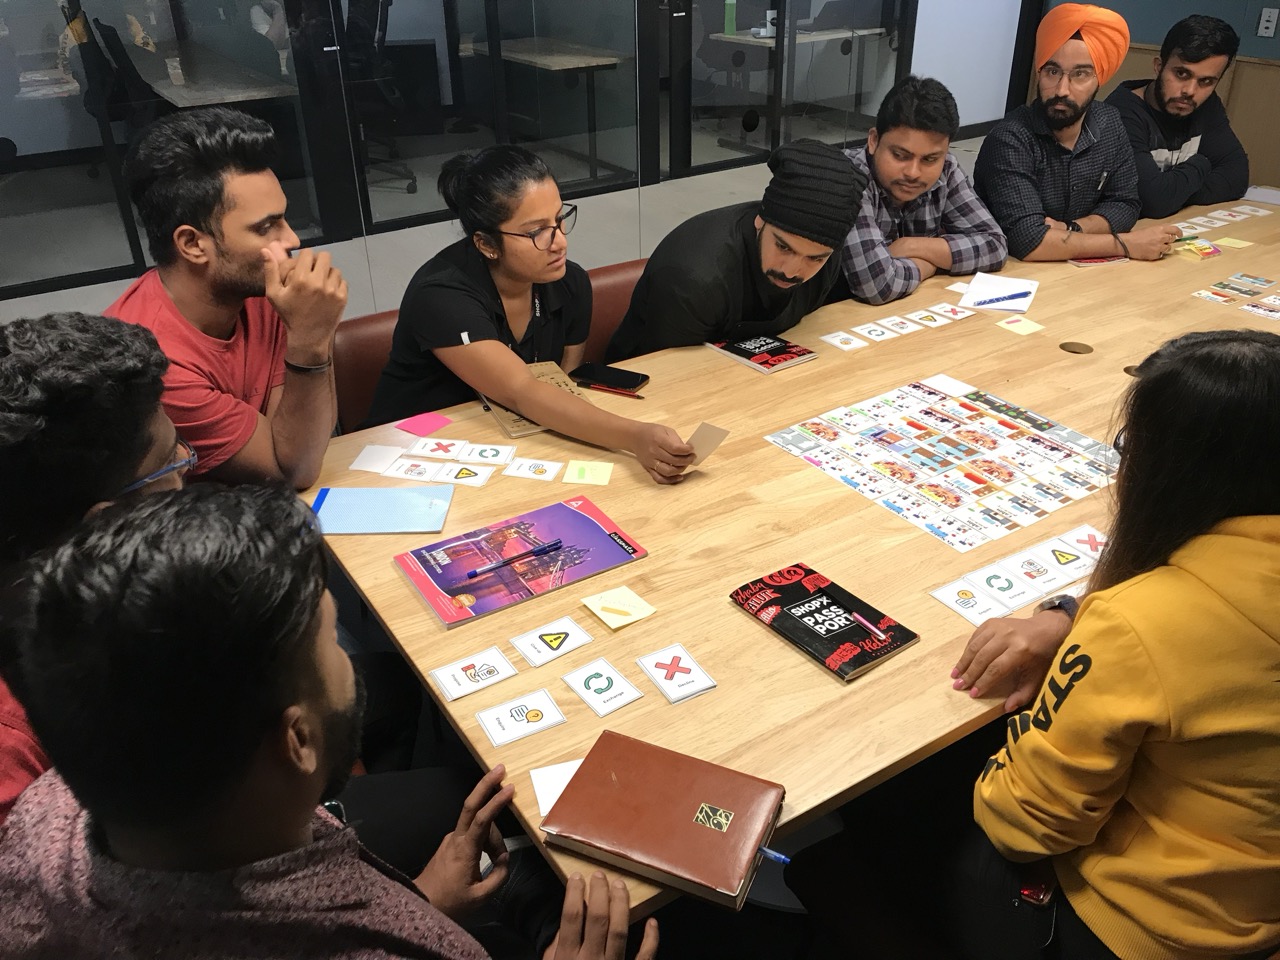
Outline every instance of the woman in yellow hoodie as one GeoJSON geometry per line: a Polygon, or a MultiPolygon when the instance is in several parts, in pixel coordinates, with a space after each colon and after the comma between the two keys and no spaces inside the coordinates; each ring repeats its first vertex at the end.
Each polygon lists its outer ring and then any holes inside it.
{"type": "MultiPolygon", "coordinates": [[[[1009,717],[1007,744],[988,761],[974,792],[974,817],[1006,867],[987,872],[993,907],[980,930],[958,913],[952,931],[966,957],[1014,956],[1068,960],[1197,960],[1271,957],[1280,944],[1280,336],[1255,330],[1192,333],[1166,343],[1142,363],[1123,403],[1116,514],[1109,544],[1041,690],[1024,712],[1009,717]],[[1047,945],[1028,932],[1024,949],[1010,950],[1000,910],[1041,931],[1047,945]]],[[[982,898],[976,888],[965,896],[972,905],[982,898]]]]}

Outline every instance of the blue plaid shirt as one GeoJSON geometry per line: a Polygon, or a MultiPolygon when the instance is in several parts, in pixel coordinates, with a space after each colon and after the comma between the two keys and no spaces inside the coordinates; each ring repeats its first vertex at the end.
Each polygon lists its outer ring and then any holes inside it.
{"type": "Polygon", "coordinates": [[[916,199],[900,205],[878,182],[870,168],[865,146],[844,151],[854,165],[868,175],[868,185],[863,194],[861,210],[841,250],[841,266],[853,298],[872,304],[883,304],[911,294],[921,282],[920,271],[912,260],[892,256],[888,245],[902,237],[934,237],[946,240],[952,257],[951,275],[999,270],[1007,258],[1007,241],[998,224],[979,198],[954,157],[948,153],[939,180],[916,199]]]}

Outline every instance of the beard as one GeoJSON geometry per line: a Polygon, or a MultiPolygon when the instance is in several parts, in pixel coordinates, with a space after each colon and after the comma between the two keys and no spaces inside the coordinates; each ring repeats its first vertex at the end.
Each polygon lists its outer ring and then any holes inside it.
{"type": "Polygon", "coordinates": [[[326,784],[320,799],[321,803],[334,799],[345,787],[351,775],[352,768],[359,756],[366,699],[366,691],[363,678],[358,671],[355,675],[355,694],[352,702],[347,708],[336,710],[325,718],[323,725],[327,772],[326,784]]]}
{"type": "Polygon", "coordinates": [[[1154,82],[1153,92],[1157,107],[1162,112],[1169,112],[1168,107],[1170,103],[1184,105],[1189,108],[1188,112],[1195,109],[1194,101],[1189,98],[1180,97],[1171,99],[1167,97],[1164,87],[1163,70],[1154,82]]]}
{"type": "Polygon", "coordinates": [[[1093,102],[1094,94],[1082,104],[1064,96],[1053,97],[1046,101],[1042,100],[1037,100],[1041,114],[1050,130],[1056,131],[1065,129],[1077,123],[1083,116],[1088,107],[1093,102]],[[1062,106],[1067,108],[1066,113],[1058,113],[1052,112],[1052,107],[1062,106]]]}
{"type": "Polygon", "coordinates": [[[208,277],[211,291],[218,302],[227,303],[239,303],[250,298],[265,296],[265,270],[261,257],[238,259],[228,253],[224,247],[215,238],[215,248],[219,259],[208,277]]]}

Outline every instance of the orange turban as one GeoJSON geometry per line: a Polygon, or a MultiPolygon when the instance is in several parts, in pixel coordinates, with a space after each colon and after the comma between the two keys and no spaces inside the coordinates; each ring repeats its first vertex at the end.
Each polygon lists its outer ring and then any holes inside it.
{"type": "Polygon", "coordinates": [[[1041,22],[1036,33],[1035,66],[1037,70],[1044,65],[1062,45],[1079,31],[1089,52],[1100,84],[1105,84],[1119,68],[1128,52],[1130,36],[1126,21],[1117,12],[1092,4],[1064,3],[1050,9],[1041,22]]]}

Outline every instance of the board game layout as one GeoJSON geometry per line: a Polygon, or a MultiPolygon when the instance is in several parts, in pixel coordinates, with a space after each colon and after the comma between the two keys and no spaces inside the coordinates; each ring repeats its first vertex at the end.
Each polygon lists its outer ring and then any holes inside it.
{"type": "Polygon", "coordinates": [[[1111,483],[1119,461],[1114,448],[1038,414],[943,374],[917,381],[857,403],[836,408],[772,434],[765,438],[962,552],[1008,535],[1111,483]]]}

